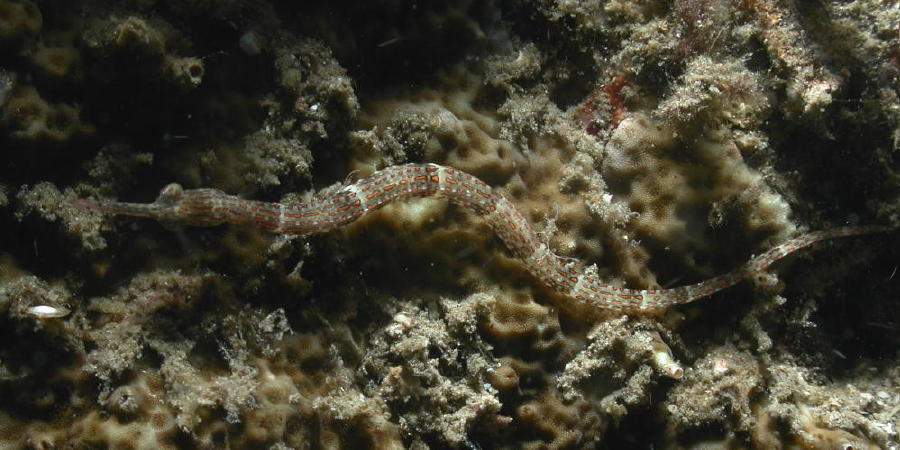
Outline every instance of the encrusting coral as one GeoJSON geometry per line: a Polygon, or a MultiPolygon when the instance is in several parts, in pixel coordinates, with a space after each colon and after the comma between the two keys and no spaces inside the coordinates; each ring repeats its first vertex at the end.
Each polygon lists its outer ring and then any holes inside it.
{"type": "Polygon", "coordinates": [[[5,0],[0,3],[0,41],[3,45],[7,45],[11,42],[19,43],[28,37],[32,37],[38,33],[41,29],[43,20],[40,9],[32,2],[27,0],[5,0]]]}
{"type": "Polygon", "coordinates": [[[21,86],[12,91],[0,116],[0,122],[13,129],[12,136],[21,139],[27,140],[56,142],[68,140],[76,136],[91,133],[94,128],[89,125],[82,123],[78,109],[74,106],[67,104],[52,104],[43,99],[33,86],[21,86]]]}
{"type": "Polygon", "coordinates": [[[900,445],[900,384],[894,232],[814,243],[824,230],[900,225],[898,17],[897,5],[885,0],[826,1],[815,6],[791,0],[560,1],[338,2],[201,1],[47,2],[0,0],[0,316],[0,448],[51,448],[892,448],[900,445]],[[151,215],[163,223],[97,214],[95,210],[151,215]],[[239,221],[293,236],[241,225],[198,226],[239,221]],[[134,204],[103,200],[151,201],[172,180],[156,203],[134,204]]]}

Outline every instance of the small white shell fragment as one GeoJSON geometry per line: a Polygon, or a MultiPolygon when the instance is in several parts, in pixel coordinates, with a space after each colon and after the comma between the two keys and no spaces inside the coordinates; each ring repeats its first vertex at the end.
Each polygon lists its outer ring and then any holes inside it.
{"type": "Polygon", "coordinates": [[[58,318],[63,317],[69,314],[70,310],[64,307],[58,307],[46,305],[35,305],[37,306],[32,306],[26,309],[27,313],[41,319],[50,318],[58,318]]]}

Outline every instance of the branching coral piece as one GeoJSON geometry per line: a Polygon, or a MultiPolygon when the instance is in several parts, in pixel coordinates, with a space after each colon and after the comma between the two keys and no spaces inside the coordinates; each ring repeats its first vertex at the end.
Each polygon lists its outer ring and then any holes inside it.
{"type": "Polygon", "coordinates": [[[294,234],[309,234],[322,233],[352,222],[392,201],[410,197],[443,196],[483,217],[516,257],[524,261],[528,270],[548,286],[561,294],[594,307],[623,310],[656,310],[697,300],[734,285],[746,278],[754,277],[776,261],[791,253],[826,239],[885,231],[886,227],[847,227],[808,233],[787,241],[752,259],[734,270],[698,283],[666,289],[628,289],[605,284],[573,262],[555,255],[511,202],[476,177],[452,168],[433,164],[408,164],[386,168],[341,189],[332,195],[316,199],[308,203],[284,204],[245,200],[214,189],[183,190],[177,183],[167,186],[154,203],[142,204],[80,199],[76,204],[82,208],[114,214],[149,217],[175,225],[211,226],[223,223],[252,224],[277,233],[294,234]]]}

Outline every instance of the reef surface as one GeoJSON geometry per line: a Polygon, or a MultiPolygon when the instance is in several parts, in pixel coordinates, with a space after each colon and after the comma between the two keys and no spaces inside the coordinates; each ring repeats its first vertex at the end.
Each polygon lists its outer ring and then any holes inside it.
{"type": "Polygon", "coordinates": [[[344,227],[316,236],[282,236],[239,225],[196,228],[78,209],[75,199],[89,197],[149,203],[167,183],[213,188],[262,201],[298,202],[394,164],[433,162],[473,174],[507,197],[556,254],[594,264],[589,273],[609,283],[636,289],[675,286],[714,277],[800,232],[850,225],[900,225],[900,9],[894,1],[683,0],[665,1],[512,0],[269,2],[258,0],[0,1],[0,427],[0,448],[510,448],[713,448],[894,449],[900,447],[900,282],[896,232],[825,242],[777,264],[754,280],[693,303],[650,315],[589,308],[544,288],[476,215],[438,198],[395,202],[344,227]]]}

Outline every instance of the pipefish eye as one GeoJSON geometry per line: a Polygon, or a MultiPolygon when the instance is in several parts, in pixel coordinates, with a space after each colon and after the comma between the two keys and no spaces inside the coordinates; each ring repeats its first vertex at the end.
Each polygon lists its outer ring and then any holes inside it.
{"type": "Polygon", "coordinates": [[[156,204],[169,206],[174,205],[177,201],[183,197],[184,191],[183,187],[177,183],[170,183],[163,188],[155,202],[156,204]]]}
{"type": "Polygon", "coordinates": [[[170,183],[163,188],[160,193],[160,196],[169,197],[179,197],[183,194],[184,190],[180,184],[176,183],[170,183]]]}

